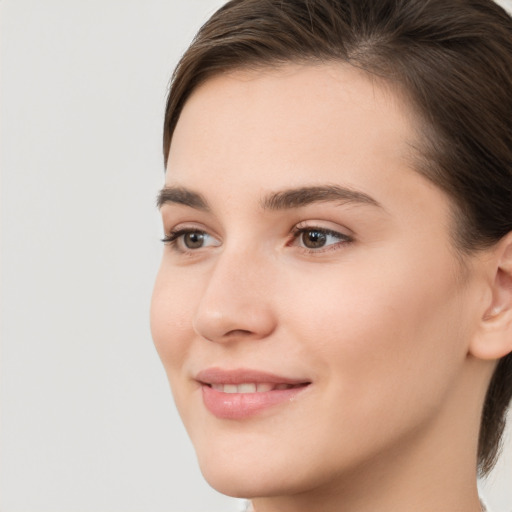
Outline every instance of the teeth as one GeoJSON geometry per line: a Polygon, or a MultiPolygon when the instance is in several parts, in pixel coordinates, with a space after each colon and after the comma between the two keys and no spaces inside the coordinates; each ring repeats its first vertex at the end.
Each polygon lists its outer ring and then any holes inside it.
{"type": "Polygon", "coordinates": [[[275,387],[271,384],[267,383],[258,383],[256,389],[257,392],[266,392],[270,391],[275,387]]]}
{"type": "Polygon", "coordinates": [[[230,384],[211,384],[211,388],[217,391],[228,393],[239,393],[243,394],[254,393],[259,393],[268,392],[274,390],[283,390],[292,388],[293,386],[289,384],[277,384],[277,385],[269,383],[243,383],[238,385],[230,384]]]}
{"type": "Polygon", "coordinates": [[[238,393],[255,393],[257,388],[256,385],[256,384],[249,383],[247,384],[242,384],[238,385],[238,393]]]}

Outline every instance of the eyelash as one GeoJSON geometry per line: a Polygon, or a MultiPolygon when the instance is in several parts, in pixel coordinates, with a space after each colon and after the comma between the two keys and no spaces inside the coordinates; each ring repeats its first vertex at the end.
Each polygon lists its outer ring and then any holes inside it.
{"type": "Polygon", "coordinates": [[[160,240],[165,244],[171,244],[175,242],[179,237],[185,234],[197,232],[198,233],[203,233],[203,231],[192,229],[180,229],[178,230],[172,231],[168,234],[167,234],[160,240]]]}
{"type": "Polygon", "coordinates": [[[200,229],[188,228],[180,228],[182,229],[173,230],[168,234],[164,236],[161,240],[164,244],[168,245],[178,252],[186,254],[193,253],[198,249],[182,248],[178,246],[180,238],[186,235],[195,233],[203,235],[209,235],[206,231],[200,229]]]}
{"type": "Polygon", "coordinates": [[[316,232],[321,234],[324,236],[330,236],[339,240],[335,243],[331,244],[316,249],[300,246],[298,246],[302,253],[314,255],[341,249],[345,245],[354,241],[354,240],[351,236],[326,228],[315,226],[303,226],[297,225],[291,232],[293,238],[290,245],[300,240],[300,237],[304,234],[310,232],[316,232]]]}
{"type": "MultiPolygon", "coordinates": [[[[338,239],[338,242],[322,247],[314,249],[301,246],[295,246],[305,254],[317,254],[340,249],[343,246],[355,240],[350,236],[330,229],[314,226],[303,226],[297,225],[291,231],[292,239],[286,246],[293,246],[295,242],[300,241],[300,237],[304,234],[310,232],[316,232],[326,236],[330,236],[338,239]]],[[[170,246],[176,251],[182,254],[187,254],[189,255],[204,247],[195,249],[179,247],[180,238],[188,234],[196,234],[211,236],[205,231],[200,229],[188,228],[183,228],[172,231],[161,240],[165,244],[170,246]]]]}

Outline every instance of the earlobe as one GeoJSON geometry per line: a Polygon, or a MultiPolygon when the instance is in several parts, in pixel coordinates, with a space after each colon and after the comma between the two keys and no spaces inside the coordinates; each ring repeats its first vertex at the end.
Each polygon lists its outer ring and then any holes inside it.
{"type": "Polygon", "coordinates": [[[492,248],[491,267],[492,274],[491,285],[491,299],[480,321],[480,327],[470,346],[470,353],[480,359],[499,359],[512,351],[512,231],[492,248]]]}

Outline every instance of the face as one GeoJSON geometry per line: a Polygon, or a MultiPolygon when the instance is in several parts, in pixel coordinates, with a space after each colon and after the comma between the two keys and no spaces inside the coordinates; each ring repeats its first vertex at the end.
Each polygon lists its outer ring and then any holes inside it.
{"type": "Polygon", "coordinates": [[[435,442],[437,426],[452,409],[474,322],[470,276],[463,279],[450,237],[450,201],[440,190],[412,169],[417,133],[414,116],[396,94],[349,66],[332,64],[235,73],[212,78],[195,91],[184,107],[173,137],[160,209],[167,240],[152,302],[151,324],[155,344],[168,376],[177,406],[195,447],[205,479],[223,493],[249,497],[304,493],[335,484],[370,461],[382,461],[435,442]]]}

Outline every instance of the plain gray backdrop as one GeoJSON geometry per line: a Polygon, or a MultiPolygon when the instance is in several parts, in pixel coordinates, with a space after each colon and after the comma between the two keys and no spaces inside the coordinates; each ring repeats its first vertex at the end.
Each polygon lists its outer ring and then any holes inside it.
{"type": "MultiPolygon", "coordinates": [[[[6,512],[233,512],[241,509],[242,502],[221,496],[203,483],[191,446],[173,406],[166,379],[150,338],[148,315],[152,284],[159,263],[161,230],[154,200],[164,178],[161,151],[162,118],[168,81],[175,64],[198,28],[223,0],[4,0],[0,2],[1,266],[1,350],[0,511],[6,512]]],[[[504,458],[482,490],[496,512],[512,511],[512,442],[509,438],[504,458]]]]}

